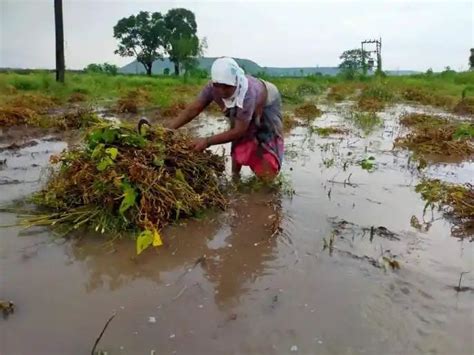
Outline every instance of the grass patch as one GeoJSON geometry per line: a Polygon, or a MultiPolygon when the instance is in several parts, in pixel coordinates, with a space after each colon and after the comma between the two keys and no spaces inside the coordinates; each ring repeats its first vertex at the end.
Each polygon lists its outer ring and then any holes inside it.
{"type": "Polygon", "coordinates": [[[86,94],[88,99],[98,103],[105,102],[121,97],[125,93],[134,89],[145,88],[149,93],[151,103],[164,108],[173,102],[173,97],[179,93],[180,97],[193,98],[205,84],[208,79],[194,78],[189,78],[185,84],[183,79],[172,76],[156,76],[150,77],[139,75],[119,75],[113,76],[97,73],[78,73],[66,72],[66,84],[55,83],[54,73],[37,71],[27,74],[7,73],[9,72],[0,73],[0,102],[12,97],[19,93],[36,92],[51,96],[65,103],[74,92],[86,94]]]}
{"type": "Polygon", "coordinates": [[[400,123],[405,126],[409,127],[416,126],[436,126],[443,125],[448,123],[447,119],[443,117],[420,113],[412,113],[404,115],[400,118],[400,123]]]}
{"type": "Polygon", "coordinates": [[[40,127],[47,128],[52,127],[59,128],[64,130],[69,129],[82,129],[86,128],[91,127],[104,121],[96,115],[90,108],[79,108],[62,113],[58,115],[52,116],[41,116],[35,125],[40,127]]]}
{"type": "Polygon", "coordinates": [[[450,96],[445,96],[438,94],[436,94],[423,88],[414,87],[410,87],[402,90],[401,96],[406,100],[412,102],[416,102],[425,105],[429,105],[448,109],[452,109],[456,101],[454,97],[450,96]]]}
{"type": "Polygon", "coordinates": [[[375,98],[367,97],[362,97],[358,100],[357,104],[357,108],[362,111],[371,112],[375,112],[383,110],[385,107],[386,103],[375,98]]]}
{"type": "Polygon", "coordinates": [[[89,127],[92,125],[101,121],[91,108],[85,108],[65,109],[58,113],[51,113],[51,110],[59,106],[58,100],[53,97],[36,93],[19,94],[0,107],[0,125],[4,127],[17,126],[28,126],[44,128],[51,128],[72,129],[89,127]]]}
{"type": "Polygon", "coordinates": [[[281,94],[284,104],[296,105],[304,102],[306,98],[313,97],[321,94],[328,85],[330,80],[334,80],[333,78],[312,76],[307,76],[309,77],[289,78],[273,77],[264,79],[274,83],[278,88],[281,94]]]}
{"type": "Polygon", "coordinates": [[[6,127],[18,125],[25,125],[29,122],[33,120],[37,117],[37,113],[31,109],[19,107],[0,107],[0,127],[6,127]]]}
{"type": "Polygon", "coordinates": [[[452,218],[454,225],[452,232],[454,236],[463,237],[471,235],[474,230],[474,190],[473,185],[469,184],[463,185],[449,184],[436,179],[434,180],[425,179],[416,185],[416,192],[420,193],[422,197],[426,202],[424,210],[426,212],[427,208],[431,207],[432,209],[436,207],[444,212],[448,217],[452,218]]]}
{"type": "Polygon", "coordinates": [[[166,118],[173,118],[178,116],[180,112],[184,110],[186,107],[186,103],[182,102],[178,102],[173,104],[168,107],[167,107],[160,111],[160,116],[166,118]]]}
{"type": "Polygon", "coordinates": [[[391,89],[387,85],[380,82],[376,82],[376,83],[368,85],[363,89],[357,104],[358,109],[362,111],[367,111],[376,112],[382,110],[386,105],[388,103],[394,100],[394,95],[391,89]]]}
{"type": "Polygon", "coordinates": [[[349,118],[357,128],[363,131],[366,136],[382,125],[382,121],[380,117],[374,112],[352,112],[349,118]]]}
{"type": "Polygon", "coordinates": [[[322,88],[320,84],[311,82],[304,82],[300,84],[299,84],[296,89],[296,93],[299,97],[303,97],[314,96],[321,94],[322,90],[322,88]]]}
{"type": "Polygon", "coordinates": [[[311,131],[323,137],[325,137],[336,134],[340,134],[339,135],[348,133],[348,130],[340,127],[332,126],[328,126],[330,127],[311,127],[311,131]]]}
{"type": "Polygon", "coordinates": [[[123,94],[119,99],[117,103],[117,109],[116,107],[117,112],[122,113],[138,113],[139,109],[144,107],[148,103],[150,102],[150,94],[148,90],[144,88],[137,88],[129,91],[123,94]]]}
{"type": "MultiPolygon", "coordinates": [[[[118,75],[112,76],[101,73],[78,73],[66,72],[66,84],[56,83],[53,72],[39,71],[32,71],[26,74],[7,72],[0,73],[0,106],[5,109],[5,105],[17,97],[27,94],[49,97],[56,106],[71,103],[88,103],[109,108],[121,99],[119,109],[128,112],[140,111],[141,107],[156,106],[163,110],[167,108],[173,109],[177,102],[187,102],[193,99],[207,82],[207,78],[197,78],[189,77],[185,83],[182,78],[171,76],[118,75]],[[128,93],[135,90],[148,92],[147,102],[136,103],[134,97],[127,97],[128,93]]],[[[340,76],[333,77],[318,75],[306,77],[278,77],[264,78],[276,84],[281,93],[285,105],[302,105],[309,99],[322,94],[329,86],[328,100],[333,101],[346,100],[355,94],[358,90],[362,90],[358,105],[360,111],[379,111],[382,107],[398,98],[444,108],[463,114],[472,114],[473,90],[468,90],[474,81],[474,73],[470,72],[459,73],[448,72],[439,74],[424,74],[408,76],[391,76],[380,79],[372,77],[366,77],[359,80],[349,81],[340,76]],[[463,92],[463,101],[459,101],[463,92]]],[[[37,112],[37,108],[31,108],[26,101],[20,108],[28,108],[37,112]]],[[[19,110],[15,109],[15,115],[18,116],[19,110]]],[[[215,113],[221,113],[216,108],[215,113]]]]}
{"type": "Polygon", "coordinates": [[[79,92],[73,92],[70,96],[68,100],[69,103],[74,103],[83,102],[87,101],[87,96],[85,93],[79,92]]]}
{"type": "Polygon", "coordinates": [[[357,87],[352,83],[345,83],[343,84],[338,84],[332,85],[329,89],[328,96],[327,94],[327,99],[331,101],[340,102],[346,99],[356,91],[357,87]]]}
{"type": "Polygon", "coordinates": [[[382,102],[389,102],[394,99],[394,95],[392,91],[388,85],[380,82],[376,82],[367,86],[363,89],[361,94],[361,98],[368,98],[375,99],[382,102]]]}
{"type": "Polygon", "coordinates": [[[284,112],[282,117],[283,123],[283,128],[284,132],[288,132],[290,131],[301,124],[294,114],[288,112],[284,112]]]}
{"type": "Polygon", "coordinates": [[[395,142],[395,146],[407,148],[413,151],[417,157],[426,159],[435,156],[442,157],[447,156],[461,158],[471,158],[474,154],[474,145],[473,141],[474,135],[474,124],[467,122],[450,121],[445,118],[423,114],[410,114],[402,117],[400,121],[402,125],[410,127],[410,132],[405,136],[396,138],[395,142]]]}
{"type": "Polygon", "coordinates": [[[32,125],[36,126],[41,115],[45,114],[50,110],[58,106],[58,100],[55,99],[49,96],[37,93],[27,93],[25,94],[20,94],[12,98],[0,106],[0,125],[6,127],[18,125],[32,125]]]}
{"type": "Polygon", "coordinates": [[[32,110],[39,114],[43,114],[56,107],[60,106],[60,101],[56,98],[46,95],[38,93],[27,93],[16,96],[6,103],[6,106],[14,107],[25,108],[32,110]]]}
{"type": "Polygon", "coordinates": [[[461,115],[474,115],[474,98],[472,97],[467,97],[459,101],[453,109],[454,112],[461,115]]]}
{"type": "Polygon", "coordinates": [[[315,104],[311,103],[306,103],[304,104],[299,106],[295,108],[294,112],[297,117],[300,117],[310,121],[316,119],[314,118],[320,117],[323,113],[315,104]]]}
{"type": "Polygon", "coordinates": [[[456,140],[474,139],[474,125],[466,122],[466,123],[459,124],[453,134],[453,139],[456,140]]]}

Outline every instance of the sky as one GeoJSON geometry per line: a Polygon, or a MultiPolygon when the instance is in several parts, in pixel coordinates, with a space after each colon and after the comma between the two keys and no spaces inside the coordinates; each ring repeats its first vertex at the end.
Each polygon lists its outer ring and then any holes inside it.
{"type": "MultiPolygon", "coordinates": [[[[205,56],[229,56],[251,59],[263,66],[287,67],[338,66],[339,56],[345,49],[360,48],[360,42],[365,39],[382,38],[382,53],[384,70],[408,69],[424,71],[430,68],[438,72],[448,66],[456,70],[467,70],[469,49],[474,47],[474,1],[451,0],[441,1],[416,0],[314,1],[234,1],[100,0],[63,0],[66,67],[72,69],[81,69],[91,63],[109,62],[121,66],[131,62],[134,58],[123,58],[114,54],[117,43],[113,36],[113,26],[122,18],[143,11],[166,13],[171,8],[183,7],[191,10],[195,13],[198,26],[198,36],[207,38],[208,47],[205,56]]],[[[55,62],[54,35],[54,11],[53,0],[0,0],[0,67],[31,68],[54,68],[55,62]]]]}

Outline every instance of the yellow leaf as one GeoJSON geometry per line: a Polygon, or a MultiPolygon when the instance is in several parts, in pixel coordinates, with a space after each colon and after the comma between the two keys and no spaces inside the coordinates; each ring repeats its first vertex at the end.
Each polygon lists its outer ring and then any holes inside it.
{"type": "Polygon", "coordinates": [[[152,232],[148,230],[145,230],[138,235],[136,241],[136,252],[138,256],[143,250],[144,250],[150,246],[154,241],[154,238],[152,232]]]}
{"type": "Polygon", "coordinates": [[[153,246],[156,247],[161,246],[163,244],[161,238],[160,234],[159,233],[156,229],[153,229],[153,246]]]}

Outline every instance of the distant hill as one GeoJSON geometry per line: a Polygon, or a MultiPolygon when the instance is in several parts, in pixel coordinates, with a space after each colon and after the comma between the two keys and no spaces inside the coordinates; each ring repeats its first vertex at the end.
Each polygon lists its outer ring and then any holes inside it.
{"type": "Polygon", "coordinates": [[[325,75],[329,75],[333,76],[338,74],[340,68],[334,67],[287,67],[289,68],[281,67],[264,67],[263,70],[267,75],[272,76],[303,76],[314,75],[318,73],[325,75]]]}
{"type": "MultiPolygon", "coordinates": [[[[281,67],[262,67],[253,61],[246,59],[234,58],[245,71],[247,73],[254,75],[260,73],[264,73],[270,76],[304,76],[313,75],[319,73],[332,76],[337,75],[339,71],[339,67],[281,67]]],[[[174,71],[174,65],[167,57],[162,60],[158,60],[153,63],[152,74],[163,74],[165,69],[168,69],[172,74],[174,71]]],[[[119,69],[119,72],[125,74],[143,74],[146,72],[142,64],[136,61],[130,63],[119,69]]],[[[216,57],[203,57],[198,59],[198,67],[209,72],[211,68],[212,64],[216,57]]],[[[406,70],[399,70],[397,71],[386,71],[387,75],[411,75],[419,72],[406,70]]]]}
{"type": "MultiPolygon", "coordinates": [[[[170,73],[174,73],[174,64],[167,57],[162,60],[158,60],[154,61],[152,69],[152,74],[163,74],[165,69],[169,69],[170,73]]],[[[238,63],[247,73],[252,74],[256,74],[263,71],[263,68],[256,63],[250,60],[246,59],[234,58],[238,63]]],[[[135,60],[132,62],[119,69],[119,72],[125,74],[142,74],[146,73],[143,65],[135,60]]],[[[210,71],[212,64],[217,57],[203,57],[198,59],[198,67],[207,71],[210,71]]]]}

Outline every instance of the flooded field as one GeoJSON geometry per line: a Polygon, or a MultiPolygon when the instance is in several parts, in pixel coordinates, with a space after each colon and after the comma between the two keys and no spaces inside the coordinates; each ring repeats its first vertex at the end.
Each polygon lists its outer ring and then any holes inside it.
{"type": "MultiPolygon", "coordinates": [[[[97,348],[111,354],[469,354],[474,352],[474,248],[471,237],[460,239],[451,236],[452,223],[436,210],[423,212],[425,203],[414,189],[422,176],[407,150],[393,149],[394,139],[403,131],[398,119],[404,112],[427,112],[428,108],[395,104],[380,113],[381,123],[362,132],[350,117],[349,102],[334,105],[319,105],[324,114],[311,124],[320,127],[339,126],[342,133],[320,136],[314,128],[298,127],[288,133],[283,173],[287,182],[280,193],[260,191],[235,193],[228,211],[210,214],[201,220],[189,220],[167,228],[162,234],[166,245],[136,257],[134,241],[120,240],[109,243],[107,239],[88,235],[72,240],[57,239],[46,229],[25,230],[15,226],[0,229],[0,298],[14,301],[16,312],[0,322],[0,354],[88,354],[108,319],[114,315],[97,348]],[[461,288],[459,282],[461,272],[472,272],[463,275],[461,288]],[[421,225],[413,228],[413,220],[421,225]]],[[[46,176],[49,156],[77,143],[77,134],[64,135],[57,132],[45,136],[33,131],[9,130],[0,135],[0,205],[9,206],[23,200],[40,187],[46,176]]],[[[474,160],[452,161],[445,159],[427,167],[422,174],[449,182],[474,183],[474,160]]],[[[193,130],[198,134],[223,129],[225,120],[206,115],[195,123],[193,130]]],[[[15,225],[20,216],[4,210],[0,214],[0,225],[15,225]]],[[[216,151],[228,154],[228,147],[216,147],[216,151]]]]}

